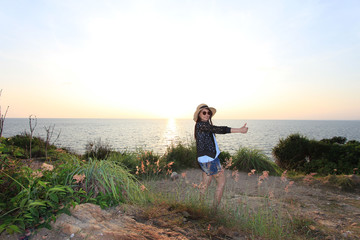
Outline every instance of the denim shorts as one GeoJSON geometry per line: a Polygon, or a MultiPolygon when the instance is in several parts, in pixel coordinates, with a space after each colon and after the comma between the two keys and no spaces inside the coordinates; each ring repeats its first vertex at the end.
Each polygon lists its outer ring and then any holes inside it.
{"type": "Polygon", "coordinates": [[[220,162],[220,159],[218,157],[212,161],[205,163],[198,162],[202,170],[209,176],[214,175],[220,172],[222,169],[220,162]]]}

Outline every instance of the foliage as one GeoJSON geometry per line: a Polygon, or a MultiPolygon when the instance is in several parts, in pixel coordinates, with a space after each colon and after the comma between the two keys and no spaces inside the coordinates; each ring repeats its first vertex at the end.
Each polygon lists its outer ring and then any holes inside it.
{"type": "MultiPolygon", "coordinates": [[[[161,156],[157,154],[152,151],[148,151],[139,149],[135,152],[122,152],[124,153],[114,152],[112,153],[107,160],[116,162],[127,168],[129,172],[133,174],[140,179],[144,180],[145,179],[147,180],[151,178],[163,177],[167,175],[171,175],[174,169],[175,162],[182,158],[188,150],[182,146],[180,148],[184,151],[179,151],[175,153],[171,151],[171,157],[168,155],[161,156]],[[170,161],[174,159],[175,161],[170,161]]],[[[178,147],[173,147],[178,150],[178,147]]],[[[177,164],[178,167],[181,164],[177,164]]]]}
{"type": "Polygon", "coordinates": [[[288,170],[302,171],[307,173],[316,172],[323,175],[332,174],[335,172],[338,174],[351,174],[355,168],[360,168],[360,142],[356,141],[352,141],[346,142],[346,138],[342,137],[334,137],[330,139],[323,139],[319,141],[313,140],[309,140],[305,137],[301,136],[298,134],[293,134],[284,139],[280,139],[280,142],[273,149],[273,154],[276,159],[276,163],[281,167],[288,170]]]}
{"type": "Polygon", "coordinates": [[[123,152],[113,152],[108,156],[107,160],[119,163],[121,165],[124,167],[126,167],[131,174],[135,174],[136,172],[136,166],[139,166],[140,164],[140,160],[138,156],[138,153],[134,152],[131,152],[125,151],[123,152]]]}
{"type": "Polygon", "coordinates": [[[330,185],[331,186],[335,186],[343,190],[348,191],[355,191],[353,190],[357,187],[356,184],[349,176],[345,175],[329,175],[325,177],[324,176],[324,181],[330,185]]]}
{"type": "Polygon", "coordinates": [[[315,159],[317,158],[313,159],[307,163],[303,164],[305,165],[297,170],[307,173],[315,172],[321,175],[326,175],[334,172],[334,169],[337,169],[337,164],[328,160],[328,159],[323,158],[315,159]]]}
{"type": "Polygon", "coordinates": [[[138,203],[145,200],[139,181],[117,162],[105,160],[95,160],[91,159],[87,162],[80,161],[77,157],[62,152],[55,164],[43,163],[40,169],[32,169],[22,164],[21,160],[13,159],[7,159],[6,163],[3,161],[2,165],[3,169],[0,176],[0,187],[2,190],[0,194],[0,233],[6,229],[9,233],[20,232],[32,227],[50,227],[49,222],[56,219],[57,214],[62,213],[69,213],[69,208],[77,204],[89,202],[98,204],[102,207],[107,207],[122,202],[138,203]]]}
{"type": "Polygon", "coordinates": [[[87,159],[90,158],[101,159],[105,159],[109,157],[109,156],[112,152],[112,148],[109,143],[105,142],[102,141],[100,137],[99,139],[95,141],[96,140],[88,141],[88,142],[85,147],[86,151],[85,149],[84,157],[87,159]]]}
{"type": "Polygon", "coordinates": [[[229,152],[225,151],[221,151],[219,155],[220,163],[223,165],[225,165],[227,161],[231,158],[232,158],[232,156],[229,152]]]}
{"type": "Polygon", "coordinates": [[[318,172],[324,175],[331,174],[335,171],[338,174],[349,174],[353,173],[354,168],[359,168],[360,164],[360,142],[352,141],[346,142],[346,138],[340,143],[332,140],[336,138],[330,139],[324,139],[320,141],[311,141],[311,150],[310,161],[304,165],[304,171],[309,172],[315,172],[318,168],[318,172]]]}
{"type": "Polygon", "coordinates": [[[74,171],[67,177],[67,183],[76,189],[84,189],[91,198],[97,199],[97,203],[102,207],[106,207],[126,202],[140,202],[144,200],[144,197],[140,188],[140,184],[133,175],[128,172],[127,169],[122,166],[118,163],[113,161],[103,160],[91,159],[87,162],[79,162],[74,171]]]}
{"type": "Polygon", "coordinates": [[[75,204],[74,193],[73,189],[65,185],[55,184],[60,180],[56,171],[54,171],[54,166],[49,164],[44,163],[41,169],[33,170],[31,168],[24,166],[19,169],[18,161],[14,161],[10,166],[2,171],[2,178],[1,185],[2,193],[0,197],[1,212],[0,213],[0,233],[5,230],[10,233],[23,231],[30,227],[45,227],[50,228],[49,222],[54,220],[56,215],[63,212],[68,213],[71,205],[75,204]],[[17,172],[12,170],[17,168],[17,172]]]}
{"type": "Polygon", "coordinates": [[[166,158],[165,158],[153,153],[152,151],[145,151],[141,150],[143,151],[138,152],[137,157],[139,165],[136,166],[136,170],[135,174],[141,179],[144,180],[155,179],[153,178],[163,177],[169,175],[171,175],[173,171],[173,166],[174,162],[166,162],[166,158]]]}
{"type": "MultiPolygon", "coordinates": [[[[161,156],[151,151],[139,150],[135,152],[114,152],[109,145],[99,141],[93,143],[86,154],[86,160],[80,160],[77,156],[52,146],[49,152],[54,160],[50,165],[47,161],[41,169],[32,169],[24,165],[24,161],[18,157],[28,156],[29,135],[24,134],[9,138],[0,138],[0,166],[1,170],[0,178],[0,233],[6,229],[9,233],[23,231],[31,227],[49,227],[50,221],[55,220],[58,213],[69,213],[69,208],[77,204],[89,202],[98,204],[103,208],[122,203],[142,203],[148,201],[149,194],[137,179],[146,180],[153,179],[171,174],[173,170],[178,171],[187,168],[197,167],[195,142],[188,145],[181,144],[169,146],[165,154],[161,156]]],[[[294,134],[285,139],[281,139],[279,144],[272,150],[278,162],[291,169],[300,169],[307,172],[333,173],[341,173],[360,168],[360,143],[356,141],[347,141],[340,137],[321,141],[309,140],[298,134],[294,134]]],[[[233,156],[227,152],[222,152],[219,158],[233,162],[228,166],[233,169],[249,172],[255,168],[257,172],[266,171],[277,176],[281,170],[264,154],[257,149],[240,148],[233,156]]],[[[268,226],[273,219],[274,213],[264,212],[254,216],[248,221],[255,226],[259,220],[266,221],[259,226],[268,226]],[[270,218],[264,220],[266,216],[270,218]]],[[[33,149],[44,149],[45,145],[43,140],[35,137],[33,141],[33,149]]],[[[348,179],[335,181],[343,188],[352,187],[348,179]]],[[[232,213],[243,217],[240,210],[232,213]]],[[[277,226],[275,226],[279,231],[278,235],[282,234],[277,226]]],[[[32,156],[36,156],[35,151],[32,156]]],[[[333,181],[332,177],[329,181],[333,181]]]]}
{"type": "Polygon", "coordinates": [[[322,142],[332,144],[336,143],[341,144],[345,144],[347,140],[345,137],[341,137],[337,136],[339,137],[334,137],[330,139],[323,139],[319,142],[322,142]]]}
{"type": "Polygon", "coordinates": [[[236,169],[240,171],[250,172],[250,171],[254,169],[258,172],[269,171],[269,174],[274,175],[281,175],[282,170],[267,156],[262,152],[260,150],[247,148],[243,147],[240,147],[233,157],[232,160],[232,164],[229,169],[236,169]]]}
{"type": "MultiPolygon", "coordinates": [[[[13,157],[28,157],[30,156],[29,151],[30,135],[27,133],[22,133],[22,134],[14,136],[13,137],[4,139],[4,143],[7,147],[10,155],[13,157]]],[[[40,137],[32,137],[32,157],[45,157],[45,140],[40,137]]],[[[56,145],[49,145],[48,148],[49,151],[52,151],[56,149],[56,145]]]]}
{"type": "Polygon", "coordinates": [[[188,168],[196,168],[198,167],[196,153],[196,147],[194,141],[192,144],[186,145],[180,143],[176,145],[173,144],[167,148],[167,150],[163,158],[166,163],[174,162],[172,169],[175,171],[177,171],[188,168]]]}
{"type": "Polygon", "coordinates": [[[8,156],[9,150],[5,144],[4,143],[5,138],[1,137],[0,138],[0,153],[1,159],[5,159],[8,156]]]}
{"type": "Polygon", "coordinates": [[[288,137],[284,139],[280,139],[279,143],[273,148],[273,156],[274,154],[276,164],[280,167],[288,170],[297,169],[304,165],[309,155],[309,140],[305,137],[298,134],[293,134],[288,136],[288,137]]]}

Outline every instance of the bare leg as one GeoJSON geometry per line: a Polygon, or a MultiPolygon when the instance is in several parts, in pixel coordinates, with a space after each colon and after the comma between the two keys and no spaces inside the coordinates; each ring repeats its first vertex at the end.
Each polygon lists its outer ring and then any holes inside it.
{"type": "Polygon", "coordinates": [[[217,182],[217,187],[215,192],[214,201],[214,207],[216,210],[219,204],[220,204],[224,189],[226,180],[224,170],[221,170],[218,174],[214,175],[215,178],[217,182]]]}
{"type": "Polygon", "coordinates": [[[204,199],[204,196],[207,189],[210,185],[211,184],[212,176],[208,176],[204,171],[202,174],[202,181],[200,189],[200,198],[201,200],[204,199]]]}

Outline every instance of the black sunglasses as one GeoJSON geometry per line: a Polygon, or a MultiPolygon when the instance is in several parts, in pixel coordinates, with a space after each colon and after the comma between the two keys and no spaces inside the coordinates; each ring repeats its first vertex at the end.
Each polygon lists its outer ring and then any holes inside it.
{"type": "Polygon", "coordinates": [[[208,115],[206,114],[211,115],[212,115],[212,112],[210,111],[202,111],[203,116],[204,115],[208,115]]]}

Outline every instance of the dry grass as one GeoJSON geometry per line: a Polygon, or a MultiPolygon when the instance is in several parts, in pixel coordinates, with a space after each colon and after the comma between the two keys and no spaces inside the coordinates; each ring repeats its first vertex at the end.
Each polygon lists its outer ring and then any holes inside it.
{"type": "MultiPolygon", "coordinates": [[[[226,187],[221,205],[219,219],[216,224],[230,228],[236,228],[255,235],[273,239],[289,239],[293,238],[306,239],[310,238],[319,239],[331,235],[343,237],[344,231],[349,231],[348,236],[354,237],[357,232],[356,227],[360,225],[357,214],[360,214],[360,210],[358,202],[359,195],[330,190],[322,188],[316,175],[312,174],[305,175],[294,181],[287,176],[286,172],[280,177],[270,176],[265,172],[242,172],[226,170],[226,187]],[[335,222],[340,222],[334,232],[331,227],[335,222]],[[352,225],[351,230],[348,228],[352,225]]],[[[181,202],[193,208],[199,208],[205,206],[211,206],[216,183],[212,183],[203,202],[199,201],[198,187],[201,181],[201,170],[192,169],[179,174],[179,179],[173,181],[169,178],[156,181],[150,181],[145,184],[151,192],[157,192],[161,199],[171,199],[175,202],[181,202]]]]}

